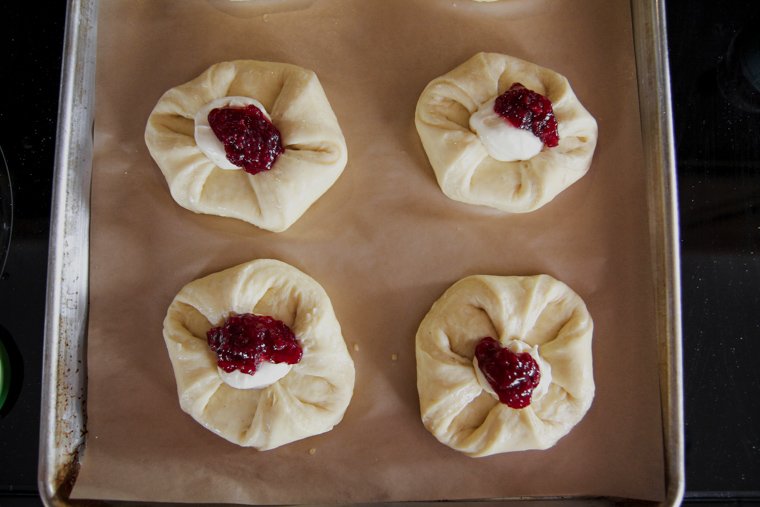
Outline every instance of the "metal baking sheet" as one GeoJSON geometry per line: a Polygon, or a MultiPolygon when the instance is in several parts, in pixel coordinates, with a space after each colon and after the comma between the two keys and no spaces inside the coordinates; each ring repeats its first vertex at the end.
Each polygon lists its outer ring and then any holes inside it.
{"type": "Polygon", "coordinates": [[[42,387],[38,488],[45,505],[65,505],[78,468],[77,453],[85,441],[86,365],[85,360],[88,293],[89,202],[93,140],[93,117],[97,8],[97,2],[90,0],[70,0],[68,4],[59,106],[50,233],[42,387]]]}
{"type": "MultiPolygon", "coordinates": [[[[76,478],[79,450],[86,445],[86,343],[88,287],[89,201],[92,160],[92,142],[95,58],[97,43],[97,0],[69,0],[60,101],[48,277],[40,448],[39,491],[46,505],[76,505],[67,497],[76,478]]],[[[631,1],[638,78],[642,133],[648,178],[652,256],[655,265],[660,376],[666,467],[667,505],[679,504],[684,486],[682,410],[679,262],[675,174],[664,12],[664,1],[651,0],[645,2],[631,1]]],[[[603,504],[615,499],[594,499],[603,504]]],[[[573,503],[579,499],[553,499],[573,503]]]]}

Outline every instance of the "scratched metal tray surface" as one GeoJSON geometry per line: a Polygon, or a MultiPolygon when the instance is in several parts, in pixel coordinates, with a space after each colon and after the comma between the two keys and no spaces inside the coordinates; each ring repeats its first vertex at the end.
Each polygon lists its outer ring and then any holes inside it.
{"type": "MultiPolygon", "coordinates": [[[[93,131],[98,0],[68,0],[59,108],[48,268],[38,485],[41,498],[47,506],[92,504],[68,499],[77,475],[79,455],[87,444],[86,418],[87,384],[86,352],[88,307],[89,206],[93,145],[93,131]]],[[[656,308],[663,424],[663,433],[667,495],[663,505],[678,505],[683,497],[684,471],[681,348],[681,313],[679,272],[678,223],[675,168],[665,24],[664,0],[631,0],[645,166],[647,173],[653,260],[655,266],[656,308]]],[[[627,500],[610,498],[505,498],[504,503],[529,502],[533,505],[562,503],[572,505],[609,504],[627,500]]],[[[126,504],[113,501],[105,504],[126,504]]]]}

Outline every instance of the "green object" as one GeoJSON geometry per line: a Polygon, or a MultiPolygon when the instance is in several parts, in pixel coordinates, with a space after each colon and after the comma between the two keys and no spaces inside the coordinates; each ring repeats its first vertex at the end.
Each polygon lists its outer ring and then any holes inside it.
{"type": "Polygon", "coordinates": [[[0,340],[0,409],[4,404],[8,395],[10,380],[10,363],[7,352],[3,343],[0,340]]]}

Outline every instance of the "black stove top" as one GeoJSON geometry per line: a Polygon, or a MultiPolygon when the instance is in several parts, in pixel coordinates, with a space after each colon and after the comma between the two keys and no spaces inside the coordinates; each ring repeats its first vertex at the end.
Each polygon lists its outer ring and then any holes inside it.
{"type": "Polygon", "coordinates": [[[743,75],[752,64],[760,77],[760,2],[702,2],[697,10],[691,2],[671,2],[668,11],[669,37],[677,153],[681,225],[686,443],[687,497],[744,497],[760,501],[760,376],[757,369],[760,356],[760,204],[760,91],[736,85],[747,82],[743,75]]]}
{"type": "MultiPolygon", "coordinates": [[[[760,343],[760,115],[752,111],[752,91],[737,85],[737,70],[760,60],[758,52],[751,56],[760,36],[760,1],[693,2],[681,0],[668,2],[667,14],[677,151],[681,228],[684,349],[686,466],[686,503],[760,503],[760,343]],[[745,37],[730,45],[743,27],[745,37]]],[[[0,277],[0,339],[10,355],[12,370],[11,390],[0,414],[0,505],[39,505],[36,487],[42,345],[51,188],[65,6],[60,2],[42,7],[36,2],[9,2],[2,7],[2,41],[11,62],[4,74],[4,101],[0,110],[1,146],[7,160],[13,194],[13,229],[7,263],[0,277]]]]}
{"type": "Polygon", "coordinates": [[[47,256],[52,177],[65,10],[65,2],[57,2],[43,6],[30,2],[4,3],[0,17],[2,25],[1,38],[7,63],[3,75],[3,98],[0,109],[0,145],[7,161],[13,197],[13,221],[7,260],[0,278],[0,340],[8,353],[11,369],[10,390],[0,413],[0,505],[35,505],[39,503],[36,488],[37,449],[38,443],[47,256]]]}

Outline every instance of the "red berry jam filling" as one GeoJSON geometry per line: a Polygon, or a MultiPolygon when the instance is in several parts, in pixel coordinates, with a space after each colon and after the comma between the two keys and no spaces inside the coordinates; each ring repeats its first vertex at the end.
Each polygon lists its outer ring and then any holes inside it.
{"type": "Polygon", "coordinates": [[[515,409],[520,409],[530,405],[533,391],[539,384],[541,377],[539,366],[535,359],[528,353],[515,353],[507,348],[502,348],[498,341],[490,337],[485,337],[476,345],[475,354],[479,367],[501,402],[515,409]]]}
{"type": "Polygon", "coordinates": [[[263,362],[295,364],[301,360],[302,350],[292,330],[283,322],[268,316],[261,316],[247,313],[239,315],[230,315],[221,326],[212,328],[207,333],[207,339],[209,346],[217,355],[217,363],[219,368],[229,373],[235,370],[252,375],[256,372],[258,365],[263,362]]]}
{"type": "Polygon", "coordinates": [[[514,83],[511,88],[495,99],[494,112],[508,121],[515,127],[530,131],[536,136],[548,147],[556,147],[559,141],[558,128],[551,101],[546,97],[531,90],[518,83],[514,83]]]}
{"type": "Polygon", "coordinates": [[[208,117],[209,125],[219,140],[223,143],[227,159],[233,164],[244,169],[247,173],[254,174],[271,169],[278,156],[284,151],[279,130],[271,123],[260,109],[252,104],[244,107],[232,107],[216,108],[210,111],[208,117]]]}

